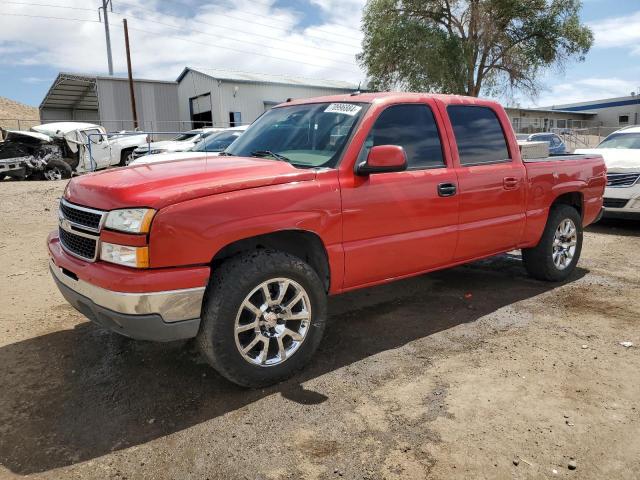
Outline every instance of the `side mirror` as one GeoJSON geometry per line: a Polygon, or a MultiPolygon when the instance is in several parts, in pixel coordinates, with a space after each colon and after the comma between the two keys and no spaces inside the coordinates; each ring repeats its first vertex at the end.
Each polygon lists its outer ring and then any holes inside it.
{"type": "Polygon", "coordinates": [[[371,148],[368,153],[367,160],[357,165],[356,174],[361,175],[368,175],[374,173],[393,172],[404,171],[407,167],[407,158],[403,147],[395,145],[379,145],[371,148]]]}

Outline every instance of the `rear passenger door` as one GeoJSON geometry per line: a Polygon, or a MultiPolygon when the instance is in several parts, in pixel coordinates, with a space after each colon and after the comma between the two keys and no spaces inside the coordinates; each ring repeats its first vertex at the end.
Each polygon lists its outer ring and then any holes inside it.
{"type": "Polygon", "coordinates": [[[504,129],[495,111],[489,107],[473,105],[449,105],[446,110],[452,127],[459,165],[457,172],[459,187],[460,219],[458,244],[455,254],[455,260],[463,260],[513,249],[520,241],[525,222],[525,184],[526,174],[524,165],[510,152],[504,129]]]}
{"type": "Polygon", "coordinates": [[[351,172],[340,180],[343,206],[343,243],[345,254],[345,288],[351,288],[428,270],[451,262],[457,239],[458,199],[455,194],[456,174],[451,163],[448,146],[442,141],[436,118],[439,114],[430,102],[392,105],[383,110],[376,119],[361,149],[357,164],[366,159],[369,148],[380,145],[398,145],[403,147],[407,155],[408,170],[400,172],[377,173],[362,177],[351,172]],[[450,192],[441,197],[442,185],[449,185],[450,192]]]}

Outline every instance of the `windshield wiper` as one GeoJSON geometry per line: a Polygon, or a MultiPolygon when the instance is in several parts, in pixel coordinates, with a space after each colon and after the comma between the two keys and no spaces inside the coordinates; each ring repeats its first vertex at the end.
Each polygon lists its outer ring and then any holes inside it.
{"type": "Polygon", "coordinates": [[[290,163],[292,161],[287,157],[285,156],[274,152],[269,150],[258,150],[251,152],[251,156],[257,157],[261,158],[270,156],[278,160],[283,161],[290,163]]]}
{"type": "Polygon", "coordinates": [[[225,151],[220,151],[222,152],[219,152],[218,156],[233,156],[232,154],[225,151]]]}

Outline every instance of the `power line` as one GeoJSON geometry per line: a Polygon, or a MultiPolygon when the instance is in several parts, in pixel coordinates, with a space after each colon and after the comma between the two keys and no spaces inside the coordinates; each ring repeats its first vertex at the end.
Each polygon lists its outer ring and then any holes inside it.
{"type": "MultiPolygon", "coordinates": [[[[87,11],[94,11],[94,9],[84,8],[78,8],[70,6],[39,3],[31,3],[11,1],[5,1],[6,4],[26,6],[35,6],[49,8],[69,9],[87,11]]],[[[166,13],[162,13],[162,15],[175,18],[186,23],[197,23],[213,27],[224,28],[228,27],[224,25],[211,23],[201,21],[194,18],[187,18],[176,15],[166,13]]],[[[314,50],[319,50],[328,52],[334,55],[339,55],[351,57],[354,53],[343,52],[332,49],[314,46],[314,50]]],[[[142,21],[147,21],[156,23],[173,28],[178,28],[178,27],[154,20],[149,20],[130,14],[124,14],[116,11],[112,13],[124,16],[128,15],[142,21]]],[[[157,14],[160,13],[158,11],[138,6],[127,2],[119,1],[120,4],[126,5],[132,8],[157,14]]],[[[358,49],[360,47],[355,45],[328,39],[324,37],[313,37],[341,45],[354,49],[358,49]]],[[[277,37],[256,33],[252,33],[252,37],[259,37],[269,39],[283,43],[286,41],[277,37]]],[[[245,43],[251,43],[260,46],[264,45],[260,43],[217,35],[218,38],[225,38],[234,41],[245,43]]],[[[269,27],[275,28],[289,34],[293,33],[278,27],[269,27]]],[[[195,32],[211,35],[205,32],[200,32],[195,32]]],[[[311,36],[310,31],[305,34],[311,36]]],[[[247,23],[249,20],[243,19],[247,23]]],[[[226,16],[221,13],[220,16],[226,16]]],[[[333,57],[324,57],[328,59],[333,57]]]]}
{"type": "MultiPolygon", "coordinates": [[[[235,42],[259,46],[260,47],[265,47],[264,43],[256,42],[249,40],[230,37],[217,34],[214,34],[203,31],[190,28],[190,33],[197,33],[215,38],[229,40],[235,42]]],[[[132,18],[135,18],[144,22],[154,23],[163,26],[179,30],[182,30],[182,27],[175,25],[169,24],[155,20],[142,18],[129,14],[125,14],[115,11],[113,13],[124,17],[128,16],[132,18]]],[[[314,52],[315,56],[336,62],[351,65],[353,63],[342,60],[338,60],[334,57],[319,55],[314,52]]],[[[356,54],[337,53],[341,55],[353,57],[356,54]]],[[[312,46],[304,48],[314,49],[317,47],[310,47],[312,46]]],[[[304,55],[304,53],[295,53],[299,55],[304,55]]],[[[277,40],[281,43],[285,42],[282,40],[277,40]]],[[[324,49],[316,48],[319,50],[324,50],[324,49]]]]}
{"type": "MultiPolygon", "coordinates": [[[[321,65],[294,59],[248,51],[226,46],[223,49],[241,53],[268,58],[299,64],[309,65],[318,68],[325,67],[321,65]]],[[[94,20],[73,18],[59,17],[38,15],[22,14],[13,14],[1,12],[0,16],[24,17],[54,20],[71,21],[94,23],[103,23],[98,20],[94,20]]],[[[206,46],[212,48],[221,48],[219,46],[180,37],[172,36],[171,39],[206,46]]],[[[167,34],[163,32],[155,32],[137,28],[131,27],[129,29],[143,33],[167,38],[167,34]]],[[[344,69],[335,69],[346,73],[355,73],[344,69]]],[[[117,24],[110,24],[111,27],[116,26],[122,29],[122,26],[117,24]]]]}
{"type": "MultiPolygon", "coordinates": [[[[216,15],[246,22],[250,22],[253,24],[263,26],[285,32],[290,33],[283,28],[253,20],[250,20],[230,15],[227,13],[218,12],[216,15]]],[[[345,46],[352,48],[360,48],[352,43],[343,42],[322,36],[312,35],[313,32],[306,32],[307,35],[332,43],[345,46]]],[[[162,12],[162,15],[174,17],[183,20],[187,20],[211,26],[220,26],[198,20],[192,19],[186,19],[180,16],[162,12]]],[[[142,7],[123,1],[119,1],[119,4],[125,5],[130,7],[136,9],[152,12],[158,14],[158,11],[142,7]]],[[[335,37],[352,38],[355,40],[360,40],[353,37],[347,37],[343,35],[332,32],[326,32],[335,37]]],[[[247,13],[247,14],[255,17],[258,15],[247,13]]]]}
{"type": "Polygon", "coordinates": [[[39,15],[21,14],[15,14],[0,12],[0,16],[26,17],[32,18],[47,19],[57,20],[70,21],[90,22],[93,23],[103,23],[98,20],[81,19],[75,18],[60,17],[48,16],[39,15]]]}
{"type": "MultiPolygon", "coordinates": [[[[229,28],[224,25],[204,22],[200,20],[188,19],[175,15],[166,14],[166,16],[174,17],[186,23],[197,23],[213,27],[225,28],[229,28]]],[[[329,52],[335,55],[340,55],[352,57],[354,53],[341,52],[332,49],[314,46],[314,50],[319,50],[329,52]]],[[[140,20],[158,23],[162,25],[169,26],[175,28],[181,28],[174,25],[168,25],[155,20],[142,18],[131,14],[125,14],[117,11],[113,13],[123,16],[129,15],[140,20]]],[[[284,43],[287,41],[281,38],[252,32],[250,36],[264,38],[284,43]]],[[[236,41],[255,44],[259,46],[264,46],[262,43],[230,37],[225,37],[216,33],[216,38],[225,38],[236,41]]],[[[158,13],[149,9],[140,9],[156,13],[158,13]]],[[[198,33],[204,33],[208,35],[215,36],[211,34],[203,32],[198,33]]],[[[127,2],[118,2],[122,4],[127,2]]],[[[353,48],[359,48],[354,46],[353,48]]]]}
{"type": "MultiPolygon", "coordinates": [[[[232,51],[274,59],[280,60],[292,63],[308,65],[319,68],[325,67],[321,65],[294,59],[248,51],[226,46],[222,47],[219,46],[180,37],[171,37],[172,39],[205,46],[215,48],[221,48],[232,51]]],[[[154,32],[132,27],[128,29],[148,34],[166,37],[166,35],[162,32],[154,32]]],[[[345,69],[336,69],[342,72],[354,73],[353,71],[349,71],[345,69]]]]}
{"type": "Polygon", "coordinates": [[[31,6],[46,7],[55,8],[68,9],[86,11],[96,12],[98,10],[95,8],[86,8],[78,7],[63,5],[57,5],[38,3],[28,3],[12,1],[6,1],[6,0],[2,3],[7,4],[26,6],[31,6]]]}
{"type": "MultiPolygon", "coordinates": [[[[261,2],[257,0],[251,0],[256,3],[272,8],[274,7],[273,2],[261,2]]],[[[168,0],[169,2],[174,3],[180,4],[186,6],[193,6],[181,0],[168,0]]],[[[345,26],[347,25],[340,25],[340,27],[345,29],[360,33],[360,30],[356,28],[345,26]]],[[[286,21],[272,18],[270,20],[275,23],[286,24],[286,21]]],[[[359,36],[340,34],[347,38],[351,38],[359,40],[359,36]]],[[[319,27],[315,27],[318,31],[322,31],[330,34],[335,36],[335,33],[324,30],[319,27]]],[[[257,16],[256,14],[239,10],[241,13],[246,14],[253,16],[257,16]]],[[[260,24],[266,26],[270,26],[272,25],[266,24],[260,24]]],[[[243,20],[247,20],[236,17],[234,17],[243,20]]]]}

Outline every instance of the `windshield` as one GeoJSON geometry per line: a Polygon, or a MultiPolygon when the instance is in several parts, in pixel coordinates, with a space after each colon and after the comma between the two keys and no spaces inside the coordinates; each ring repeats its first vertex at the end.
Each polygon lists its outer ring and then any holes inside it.
{"type": "Polygon", "coordinates": [[[335,167],[343,149],[364,109],[364,105],[356,103],[316,103],[273,108],[260,117],[240,138],[224,151],[228,154],[238,156],[258,156],[286,161],[298,167],[335,167]]]}
{"type": "Polygon", "coordinates": [[[211,135],[191,149],[191,151],[202,152],[221,152],[231,145],[243,132],[241,131],[234,131],[226,132],[222,131],[211,135]]]}
{"type": "Polygon", "coordinates": [[[174,141],[183,141],[191,139],[200,133],[198,132],[188,132],[180,134],[170,140],[174,141]]]}
{"type": "Polygon", "coordinates": [[[640,133],[622,133],[616,134],[614,133],[608,137],[603,141],[599,144],[597,148],[627,149],[640,149],[640,133]]]}

